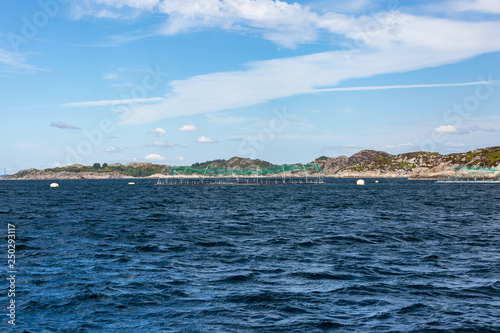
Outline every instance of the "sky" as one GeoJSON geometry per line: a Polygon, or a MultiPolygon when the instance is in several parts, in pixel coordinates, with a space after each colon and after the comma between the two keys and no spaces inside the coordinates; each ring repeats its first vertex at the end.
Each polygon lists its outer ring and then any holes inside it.
{"type": "Polygon", "coordinates": [[[57,167],[74,164],[149,162],[174,165],[183,165],[235,156],[261,159],[275,163],[307,163],[321,156],[351,155],[363,149],[383,150],[395,154],[412,151],[463,152],[500,144],[500,0],[349,0],[314,0],[290,1],[251,0],[41,0],[37,1],[0,1],[0,173],[13,173],[21,169],[57,167]]]}

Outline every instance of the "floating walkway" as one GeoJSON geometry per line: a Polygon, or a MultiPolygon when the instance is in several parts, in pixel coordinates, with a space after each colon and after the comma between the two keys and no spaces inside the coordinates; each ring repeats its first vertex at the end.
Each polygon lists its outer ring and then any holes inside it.
{"type": "Polygon", "coordinates": [[[222,168],[209,165],[202,169],[190,167],[184,167],[166,166],[160,174],[168,176],[162,180],[158,179],[157,185],[185,185],[189,186],[202,185],[309,185],[324,184],[322,169],[317,164],[297,164],[295,165],[289,165],[247,168],[243,169],[222,168]]]}
{"type": "Polygon", "coordinates": [[[488,180],[484,179],[480,180],[468,179],[461,180],[451,179],[445,179],[441,180],[437,180],[436,183],[459,184],[500,184],[500,180],[488,180]]]}
{"type": "Polygon", "coordinates": [[[160,180],[155,184],[161,186],[166,185],[176,186],[180,185],[189,186],[214,185],[248,185],[252,186],[265,185],[316,185],[324,183],[323,179],[315,178],[312,179],[308,178],[290,178],[286,179],[280,178],[214,178],[197,179],[178,178],[170,179],[160,180]]]}

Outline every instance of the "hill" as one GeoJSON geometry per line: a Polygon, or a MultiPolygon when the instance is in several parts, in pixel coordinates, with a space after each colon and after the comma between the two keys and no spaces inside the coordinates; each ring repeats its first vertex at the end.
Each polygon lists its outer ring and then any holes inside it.
{"type": "Polygon", "coordinates": [[[325,175],[340,177],[399,177],[419,179],[454,177],[469,178],[493,178],[499,176],[500,164],[500,146],[474,150],[470,152],[442,155],[438,153],[422,152],[415,152],[393,155],[382,151],[366,150],[361,151],[349,157],[344,156],[334,157],[321,157],[312,162],[323,169],[325,175]]]}
{"type": "MultiPolygon", "coordinates": [[[[450,177],[465,178],[500,178],[500,146],[459,153],[443,155],[438,153],[422,152],[415,152],[393,155],[383,151],[363,150],[349,157],[345,156],[332,157],[322,156],[311,162],[323,170],[324,176],[335,177],[351,177],[355,178],[370,177],[393,178],[398,177],[416,179],[434,179],[450,177]]],[[[34,169],[23,170],[1,179],[113,179],[142,177],[140,178],[165,176],[170,169],[180,170],[185,169],[185,175],[201,173],[205,169],[245,170],[266,169],[279,171],[281,167],[266,161],[237,157],[233,157],[228,160],[221,159],[198,163],[183,167],[173,167],[143,162],[134,162],[123,165],[119,163],[101,165],[97,162],[92,166],[84,166],[79,164],[63,167],[40,170],[34,169]]]]}

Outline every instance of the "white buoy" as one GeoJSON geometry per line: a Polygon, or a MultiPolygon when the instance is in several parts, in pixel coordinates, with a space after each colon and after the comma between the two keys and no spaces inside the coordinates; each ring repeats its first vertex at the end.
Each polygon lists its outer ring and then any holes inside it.
{"type": "Polygon", "coordinates": [[[358,181],[357,179],[357,185],[365,185],[365,181],[363,179],[359,179],[358,181]]]}
{"type": "Polygon", "coordinates": [[[128,185],[135,185],[135,182],[129,182],[128,185]]]}
{"type": "Polygon", "coordinates": [[[376,179],[375,183],[379,183],[378,179],[377,181],[376,179]]]}
{"type": "Polygon", "coordinates": [[[55,183],[51,183],[50,186],[52,188],[60,187],[59,186],[59,184],[55,183]]]}

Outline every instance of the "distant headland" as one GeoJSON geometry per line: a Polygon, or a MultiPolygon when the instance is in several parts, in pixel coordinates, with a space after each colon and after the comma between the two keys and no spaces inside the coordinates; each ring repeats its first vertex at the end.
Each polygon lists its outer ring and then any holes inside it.
{"type": "MultiPolygon", "coordinates": [[[[442,155],[438,153],[424,152],[415,152],[393,155],[383,151],[363,150],[349,157],[345,156],[332,157],[322,156],[307,164],[317,166],[318,173],[320,168],[325,177],[352,178],[398,178],[421,179],[435,179],[452,177],[463,178],[500,178],[500,146],[496,146],[467,152],[442,155]]],[[[192,166],[178,167],[142,162],[133,162],[123,165],[119,163],[103,164],[96,163],[91,166],[76,164],[69,166],[39,170],[35,169],[27,169],[2,178],[8,180],[65,179],[106,179],[149,178],[163,178],[185,176],[197,177],[209,168],[214,168],[228,170],[248,170],[253,175],[258,174],[258,170],[274,168],[279,172],[272,176],[280,176],[279,171],[280,165],[276,165],[262,160],[237,157],[233,157],[227,160],[222,159],[193,164],[192,166]],[[181,175],[168,172],[174,169],[179,170],[184,168],[186,172],[181,175]]]]}

